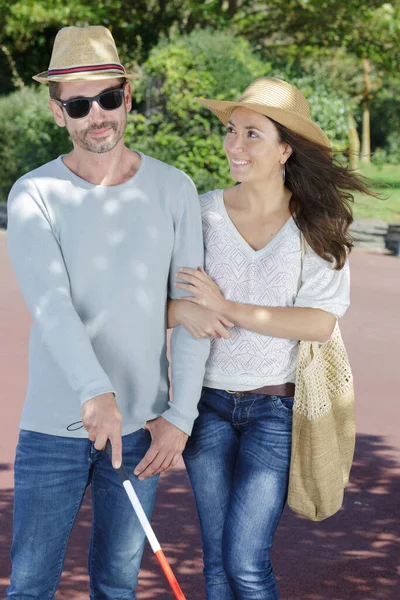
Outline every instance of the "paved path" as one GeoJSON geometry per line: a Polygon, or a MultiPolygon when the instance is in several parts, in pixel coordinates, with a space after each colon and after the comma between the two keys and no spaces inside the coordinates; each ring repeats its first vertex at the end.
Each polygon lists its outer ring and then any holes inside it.
{"type": "MultiPolygon", "coordinates": [[[[346,495],[344,508],[338,515],[318,525],[308,522],[286,511],[279,527],[273,557],[276,572],[280,585],[282,600],[400,600],[400,522],[399,515],[400,479],[400,369],[399,365],[400,347],[399,336],[400,259],[356,250],[352,256],[352,307],[341,323],[356,378],[358,441],[351,485],[346,495]]],[[[2,391],[1,406],[0,467],[0,597],[4,597],[9,571],[8,554],[11,536],[12,502],[12,465],[17,434],[17,426],[27,378],[27,342],[30,319],[19,293],[6,256],[4,231],[0,233],[0,387],[2,391]]],[[[205,600],[201,571],[201,550],[196,512],[184,468],[181,466],[161,479],[153,524],[162,544],[176,571],[187,600],[205,600]]],[[[87,548],[90,525],[90,493],[80,513],[69,543],[63,577],[57,600],[82,600],[88,598],[86,571],[87,548]]],[[[138,600],[153,599],[168,600],[173,598],[147,548],[141,574],[138,600]]]]}

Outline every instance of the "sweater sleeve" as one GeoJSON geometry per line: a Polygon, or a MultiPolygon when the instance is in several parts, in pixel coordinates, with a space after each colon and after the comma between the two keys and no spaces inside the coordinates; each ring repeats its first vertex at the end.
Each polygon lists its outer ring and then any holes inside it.
{"type": "MultiPolygon", "coordinates": [[[[196,339],[182,326],[178,326],[173,329],[171,340],[172,384],[173,400],[162,416],[171,423],[186,433],[190,435],[194,421],[198,414],[197,405],[200,398],[205,369],[205,365],[210,349],[210,339],[196,339]]],[[[175,223],[175,238],[169,278],[169,296],[172,300],[188,294],[183,290],[175,287],[176,274],[181,267],[197,268],[203,265],[203,241],[199,200],[195,186],[189,178],[185,177],[181,191],[180,204],[181,209],[175,223]]]]}
{"type": "Polygon", "coordinates": [[[40,333],[42,342],[74,391],[82,403],[100,394],[115,391],[110,381],[97,359],[84,326],[72,303],[69,278],[61,248],[56,236],[48,213],[34,182],[28,178],[22,178],[12,188],[8,201],[8,223],[7,238],[9,255],[21,291],[35,323],[40,333]]]}
{"type": "Polygon", "coordinates": [[[333,314],[338,318],[342,317],[345,313],[350,303],[350,279],[349,264],[347,260],[342,270],[334,270],[334,264],[323,259],[314,252],[311,247],[307,245],[303,266],[302,283],[293,306],[297,307],[316,308],[324,310],[333,314]]]}

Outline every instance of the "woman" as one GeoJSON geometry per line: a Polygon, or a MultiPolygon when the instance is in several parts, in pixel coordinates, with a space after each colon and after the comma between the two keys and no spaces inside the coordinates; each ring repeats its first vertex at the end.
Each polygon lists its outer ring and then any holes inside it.
{"type": "Polygon", "coordinates": [[[205,249],[205,270],[181,269],[177,276],[177,286],[192,295],[169,304],[169,326],[181,324],[197,337],[209,335],[213,337],[197,419],[184,454],[185,461],[197,502],[203,541],[207,600],[276,600],[279,595],[269,556],[274,536],[286,500],[291,447],[291,427],[298,340],[328,341],[337,319],[344,314],[349,304],[349,271],[347,257],[352,245],[347,231],[352,219],[349,204],[353,197],[343,189],[367,192],[365,185],[352,173],[333,163],[328,138],[310,118],[308,102],[296,88],[279,79],[263,78],[252,83],[236,103],[199,99],[228,127],[224,146],[233,180],[240,183],[228,189],[212,191],[201,196],[205,249]],[[307,248],[302,258],[301,231],[307,248]]]}

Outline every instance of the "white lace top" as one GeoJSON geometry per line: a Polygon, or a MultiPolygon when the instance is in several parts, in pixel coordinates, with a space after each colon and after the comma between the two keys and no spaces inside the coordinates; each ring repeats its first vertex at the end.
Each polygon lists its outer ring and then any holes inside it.
{"type": "MultiPolygon", "coordinates": [[[[299,307],[320,308],[341,318],[349,305],[349,267],[347,262],[342,270],[334,271],[332,263],[322,260],[308,245],[303,264],[302,285],[300,285],[301,271],[301,248],[300,231],[291,217],[274,238],[263,248],[257,251],[253,250],[241,235],[229,217],[223,201],[223,190],[215,190],[200,197],[203,223],[206,271],[218,285],[226,298],[237,302],[262,306],[299,307]]],[[[206,367],[205,386],[217,389],[242,390],[254,389],[267,385],[274,385],[295,381],[295,373],[298,341],[271,337],[238,327],[233,327],[230,339],[213,339],[209,358],[206,367]]]]}

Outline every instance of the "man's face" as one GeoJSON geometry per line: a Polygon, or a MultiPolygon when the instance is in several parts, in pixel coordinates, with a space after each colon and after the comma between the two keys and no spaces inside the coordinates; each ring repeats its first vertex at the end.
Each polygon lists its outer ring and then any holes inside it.
{"type": "MultiPolygon", "coordinates": [[[[131,91],[129,83],[125,83],[124,94],[122,105],[118,108],[113,110],[105,110],[95,100],[92,104],[89,113],[81,118],[71,118],[64,107],[51,100],[50,107],[58,126],[65,126],[74,144],[87,151],[97,153],[105,153],[111,151],[123,137],[127,120],[127,113],[131,107],[131,91]]],[[[73,82],[64,82],[59,84],[59,100],[66,101],[78,98],[89,98],[109,90],[121,88],[122,82],[118,78],[106,80],[73,82]]]]}

